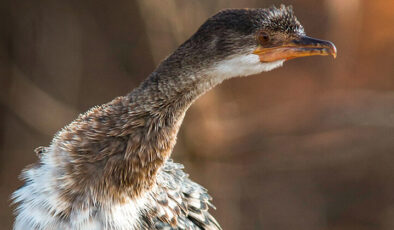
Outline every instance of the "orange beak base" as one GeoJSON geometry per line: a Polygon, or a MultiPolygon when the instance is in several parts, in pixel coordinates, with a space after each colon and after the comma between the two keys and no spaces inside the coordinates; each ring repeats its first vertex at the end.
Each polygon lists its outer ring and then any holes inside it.
{"type": "Polygon", "coordinates": [[[272,47],[264,47],[260,45],[255,49],[253,53],[259,56],[261,62],[270,62],[280,60],[289,60],[294,58],[319,55],[322,56],[332,55],[336,59],[337,51],[335,45],[329,41],[320,40],[312,38],[306,36],[302,36],[289,42],[281,44],[280,46],[272,47]]]}

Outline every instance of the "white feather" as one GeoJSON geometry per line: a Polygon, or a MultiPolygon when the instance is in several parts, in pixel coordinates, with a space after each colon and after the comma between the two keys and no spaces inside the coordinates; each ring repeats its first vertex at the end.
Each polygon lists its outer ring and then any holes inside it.
{"type": "Polygon", "coordinates": [[[114,230],[135,230],[139,228],[141,215],[147,208],[152,200],[152,196],[149,192],[137,199],[130,199],[122,204],[108,204],[108,207],[102,206],[99,210],[95,207],[87,207],[84,209],[73,210],[70,217],[69,221],[63,221],[55,215],[68,208],[70,204],[65,202],[60,198],[58,188],[60,185],[56,183],[55,176],[58,169],[53,158],[53,151],[43,155],[41,167],[37,168],[31,168],[23,173],[23,177],[27,181],[25,185],[12,194],[12,199],[18,204],[16,212],[16,218],[14,226],[14,230],[23,230],[30,229],[45,230],[49,229],[80,230],[99,230],[103,229],[114,230]]]}
{"type": "Polygon", "coordinates": [[[282,66],[285,60],[280,60],[272,62],[261,62],[258,55],[252,54],[247,55],[235,56],[229,59],[227,59],[216,64],[212,69],[211,74],[217,76],[221,81],[235,77],[240,76],[247,76],[257,74],[263,72],[269,71],[282,66]]]}

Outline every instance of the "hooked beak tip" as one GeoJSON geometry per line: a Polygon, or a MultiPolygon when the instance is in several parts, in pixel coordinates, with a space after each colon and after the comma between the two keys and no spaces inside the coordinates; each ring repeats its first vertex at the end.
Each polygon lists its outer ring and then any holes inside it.
{"type": "Polygon", "coordinates": [[[335,60],[337,56],[337,49],[335,45],[331,42],[327,42],[331,45],[328,46],[330,47],[329,50],[331,52],[329,52],[333,57],[335,60]]]}

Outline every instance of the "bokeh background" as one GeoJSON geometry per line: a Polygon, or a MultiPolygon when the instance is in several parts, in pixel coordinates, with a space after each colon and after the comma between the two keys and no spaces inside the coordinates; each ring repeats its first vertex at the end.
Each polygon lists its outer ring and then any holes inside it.
{"type": "Polygon", "coordinates": [[[161,60],[192,34],[207,17],[224,8],[265,7],[281,3],[292,4],[308,35],[333,41],[338,49],[338,58],[312,57],[286,62],[283,68],[256,76],[227,81],[198,100],[187,113],[173,157],[186,166],[186,170],[194,180],[208,188],[218,209],[213,212],[225,230],[245,229],[360,230],[394,230],[394,1],[384,0],[301,0],[297,1],[249,0],[218,0],[120,0],[116,1],[100,0],[47,0],[23,1],[1,0],[0,8],[0,229],[11,229],[13,219],[9,196],[21,183],[17,178],[23,167],[37,160],[33,148],[49,145],[54,133],[72,120],[80,113],[95,105],[104,103],[119,95],[124,95],[141,82],[161,60]]]}

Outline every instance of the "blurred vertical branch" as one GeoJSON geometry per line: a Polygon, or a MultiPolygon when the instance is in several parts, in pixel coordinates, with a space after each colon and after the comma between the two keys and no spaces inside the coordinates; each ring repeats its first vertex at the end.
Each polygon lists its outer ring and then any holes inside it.
{"type": "Polygon", "coordinates": [[[358,50],[360,43],[360,39],[362,39],[361,32],[363,24],[360,22],[363,20],[362,15],[362,5],[361,0],[349,0],[345,1],[337,0],[325,0],[329,14],[329,23],[330,29],[328,32],[332,38],[339,50],[338,61],[335,63],[336,67],[333,71],[331,81],[333,83],[339,83],[344,86],[354,85],[354,74],[356,70],[357,62],[358,50]],[[341,38],[346,37],[346,40],[341,38]]]}
{"type": "Polygon", "coordinates": [[[149,44],[151,48],[155,63],[157,64],[170,53],[190,35],[194,32],[201,23],[203,19],[207,17],[206,12],[203,10],[202,1],[181,1],[165,0],[161,1],[149,0],[137,0],[140,11],[144,17],[144,21],[148,34],[149,44]],[[193,8],[193,11],[188,10],[193,8]]]}
{"type": "MultiPolygon", "coordinates": [[[[6,1],[1,1],[0,4],[0,68],[0,176],[4,173],[3,169],[8,157],[4,154],[6,150],[4,146],[5,142],[5,130],[7,111],[6,113],[7,108],[6,104],[3,102],[8,100],[8,94],[10,83],[12,78],[11,73],[12,63],[11,65],[10,54],[11,52],[10,47],[12,40],[11,35],[12,26],[9,22],[11,17],[10,12],[6,9],[9,9],[9,3],[6,1]]],[[[0,218],[5,215],[0,213],[0,218]]],[[[0,184],[1,186],[1,179],[0,184]]]]}

